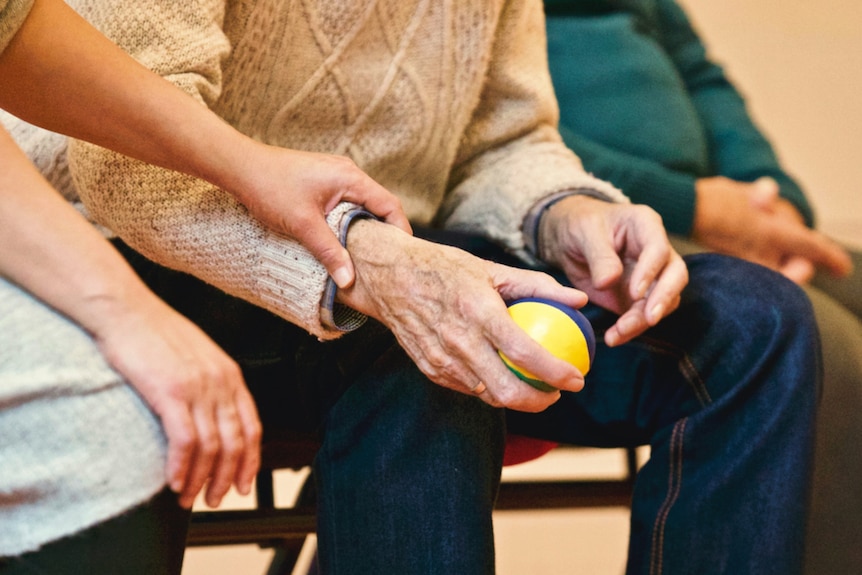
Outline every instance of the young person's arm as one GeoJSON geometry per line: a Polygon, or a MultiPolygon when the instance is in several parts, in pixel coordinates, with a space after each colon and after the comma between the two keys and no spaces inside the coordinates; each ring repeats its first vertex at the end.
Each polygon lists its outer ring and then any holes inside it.
{"type": "Polygon", "coordinates": [[[405,230],[410,230],[399,201],[345,158],[282,149],[261,144],[233,129],[203,104],[133,60],[61,0],[36,0],[25,21],[0,57],[0,107],[36,125],[108,148],[151,164],[183,172],[208,181],[229,192],[269,229],[300,241],[323,264],[340,286],[350,285],[354,272],[348,255],[323,219],[339,202],[353,202],[405,230]]]}
{"type": "Polygon", "coordinates": [[[245,386],[238,366],[196,327],[151,293],[107,241],[48,185],[5,131],[0,130],[0,245],[0,273],[73,320],[91,334],[111,365],[137,390],[162,421],[169,443],[166,478],[170,487],[180,494],[180,503],[188,508],[207,480],[207,503],[216,506],[233,483],[241,493],[247,493],[259,466],[260,425],[253,400],[245,386]]]}

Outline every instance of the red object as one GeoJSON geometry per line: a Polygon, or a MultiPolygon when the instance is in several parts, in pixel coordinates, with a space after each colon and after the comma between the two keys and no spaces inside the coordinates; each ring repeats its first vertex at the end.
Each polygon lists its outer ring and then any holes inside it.
{"type": "Polygon", "coordinates": [[[504,455],[503,464],[505,466],[515,465],[536,459],[547,453],[559,445],[555,442],[511,434],[507,437],[504,455]]]}

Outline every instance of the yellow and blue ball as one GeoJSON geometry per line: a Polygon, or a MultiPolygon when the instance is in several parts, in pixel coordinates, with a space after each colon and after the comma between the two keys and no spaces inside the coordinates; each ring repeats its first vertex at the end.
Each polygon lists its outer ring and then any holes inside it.
{"type": "MultiPolygon", "coordinates": [[[[572,364],[585,376],[589,370],[595,355],[596,340],[592,326],[584,315],[574,308],[543,298],[524,298],[508,303],[509,313],[516,323],[554,356],[572,364]]],[[[500,356],[509,369],[521,379],[539,390],[555,392],[555,388],[540,380],[532,373],[515,365],[500,351],[500,356]]]]}

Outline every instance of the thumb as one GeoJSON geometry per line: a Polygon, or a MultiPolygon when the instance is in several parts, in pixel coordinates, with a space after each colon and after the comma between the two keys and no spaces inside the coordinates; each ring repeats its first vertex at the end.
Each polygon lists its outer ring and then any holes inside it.
{"type": "Polygon", "coordinates": [[[759,209],[764,210],[771,209],[772,205],[778,199],[780,188],[777,182],[772,177],[762,177],[752,182],[752,190],[750,194],[750,200],[753,206],[759,209]]]}
{"type": "Polygon", "coordinates": [[[312,222],[308,222],[301,232],[296,232],[296,239],[323,265],[338,287],[343,289],[351,286],[355,279],[355,271],[349,253],[340,243],[323,219],[319,219],[312,222]]]}
{"type": "Polygon", "coordinates": [[[802,257],[792,257],[782,264],[779,270],[785,277],[800,285],[804,285],[809,282],[816,272],[814,264],[802,257]]]}

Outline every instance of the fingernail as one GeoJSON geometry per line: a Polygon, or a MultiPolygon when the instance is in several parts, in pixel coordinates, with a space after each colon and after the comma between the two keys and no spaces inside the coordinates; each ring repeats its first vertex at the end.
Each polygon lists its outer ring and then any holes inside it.
{"type": "Polygon", "coordinates": [[[338,287],[342,289],[348,287],[351,281],[351,275],[346,267],[340,267],[334,271],[332,275],[333,279],[338,287]]]}
{"type": "Polygon", "coordinates": [[[648,283],[645,281],[643,281],[638,284],[637,288],[637,292],[636,296],[638,300],[644,297],[646,292],[648,288],[648,283]]]}
{"type": "Polygon", "coordinates": [[[655,323],[656,323],[662,318],[664,313],[664,309],[665,309],[663,304],[658,304],[652,308],[650,314],[650,320],[655,323]]]}

